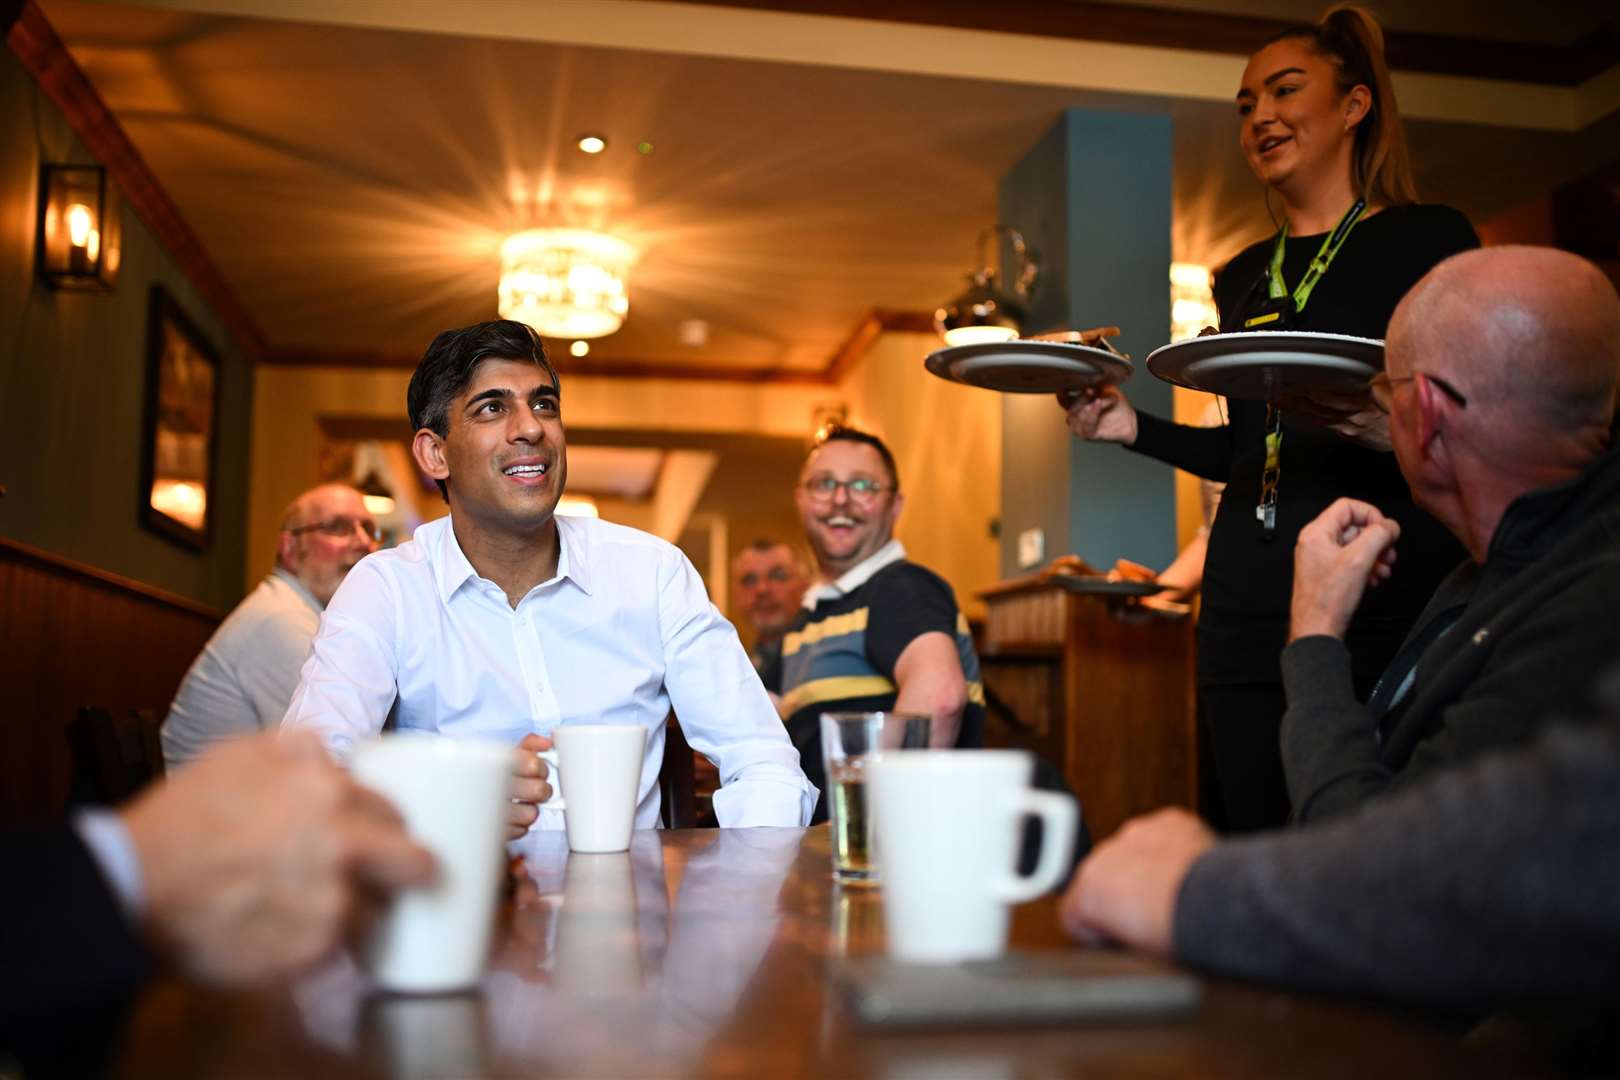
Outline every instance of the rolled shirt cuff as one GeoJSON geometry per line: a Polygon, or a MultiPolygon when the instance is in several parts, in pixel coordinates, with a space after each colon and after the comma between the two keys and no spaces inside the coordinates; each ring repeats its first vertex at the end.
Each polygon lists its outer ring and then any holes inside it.
{"type": "Polygon", "coordinates": [[[73,826],[118,899],[121,907],[132,922],[138,921],[144,911],[144,884],[138,855],[127,829],[117,813],[103,809],[84,809],[74,815],[73,826]]]}

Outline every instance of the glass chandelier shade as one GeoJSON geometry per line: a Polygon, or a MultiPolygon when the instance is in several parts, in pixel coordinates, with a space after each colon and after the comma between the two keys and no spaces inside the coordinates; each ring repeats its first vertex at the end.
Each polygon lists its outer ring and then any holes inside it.
{"type": "Polygon", "coordinates": [[[502,268],[497,305],[501,317],[525,323],[543,337],[580,340],[607,336],[620,328],[628,312],[627,274],[638,253],[625,241],[602,233],[577,229],[534,229],[513,234],[501,245],[502,268]]]}

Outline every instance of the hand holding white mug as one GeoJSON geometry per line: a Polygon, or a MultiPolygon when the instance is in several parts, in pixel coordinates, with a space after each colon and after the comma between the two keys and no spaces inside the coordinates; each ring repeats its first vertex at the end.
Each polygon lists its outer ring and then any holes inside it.
{"type": "Polygon", "coordinates": [[[552,776],[549,764],[540,754],[552,748],[552,740],[545,736],[530,733],[521,740],[514,752],[513,798],[509,812],[506,835],[509,840],[522,838],[538,817],[538,806],[553,796],[552,776]]]}

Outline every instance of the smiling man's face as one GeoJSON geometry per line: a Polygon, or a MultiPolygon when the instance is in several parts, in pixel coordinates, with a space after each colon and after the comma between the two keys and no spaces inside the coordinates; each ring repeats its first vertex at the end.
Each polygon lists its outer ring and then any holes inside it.
{"type": "Polygon", "coordinates": [[[542,366],[523,360],[487,359],[478,365],[467,388],[449,404],[446,435],[441,438],[426,430],[417,435],[417,458],[431,477],[448,480],[450,506],[455,517],[495,531],[528,533],[549,523],[566,483],[566,452],[558,386],[542,366]]]}
{"type": "Polygon", "coordinates": [[[903,501],[880,454],[872,446],[849,440],[829,440],[815,450],[805,464],[795,498],[805,532],[823,576],[836,577],[873,554],[889,541],[903,501]],[[848,483],[857,480],[869,481],[876,488],[863,493],[852,490],[848,483]],[[818,493],[817,488],[831,483],[831,491],[818,493]]]}

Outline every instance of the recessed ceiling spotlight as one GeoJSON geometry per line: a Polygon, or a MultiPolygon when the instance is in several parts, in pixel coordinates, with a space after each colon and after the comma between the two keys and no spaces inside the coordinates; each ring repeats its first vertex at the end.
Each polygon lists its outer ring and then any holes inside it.
{"type": "Polygon", "coordinates": [[[595,155],[606,149],[608,143],[604,137],[592,134],[580,136],[577,142],[578,149],[587,154],[595,155]]]}
{"type": "Polygon", "coordinates": [[[580,340],[576,340],[569,347],[570,354],[575,357],[584,357],[590,352],[590,346],[586,341],[580,340]]]}

